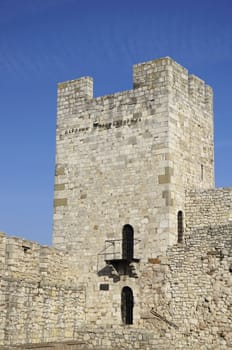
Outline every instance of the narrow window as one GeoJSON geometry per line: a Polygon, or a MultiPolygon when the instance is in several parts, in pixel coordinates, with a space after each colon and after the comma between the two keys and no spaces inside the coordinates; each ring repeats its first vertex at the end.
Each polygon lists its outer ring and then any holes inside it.
{"type": "Polygon", "coordinates": [[[201,165],[201,181],[203,181],[204,177],[204,167],[202,163],[201,165]]]}
{"type": "Polygon", "coordinates": [[[122,289],[121,298],[121,310],[122,322],[125,324],[133,324],[133,309],[134,303],[133,292],[130,287],[125,287],[122,289]]]}
{"type": "Polygon", "coordinates": [[[129,261],[133,259],[134,251],[134,231],[132,226],[127,224],[128,225],[124,225],[122,235],[122,259],[128,260],[129,261]]]}
{"type": "Polygon", "coordinates": [[[178,235],[178,243],[182,243],[183,241],[183,213],[182,211],[178,211],[177,219],[178,235]]]}

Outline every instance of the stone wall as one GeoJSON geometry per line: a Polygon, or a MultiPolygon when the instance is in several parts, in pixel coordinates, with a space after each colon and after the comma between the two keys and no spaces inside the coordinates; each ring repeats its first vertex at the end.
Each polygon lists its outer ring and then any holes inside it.
{"type": "MultiPolygon", "coordinates": [[[[199,349],[228,349],[232,344],[232,327],[231,312],[232,298],[231,294],[232,280],[232,224],[205,228],[195,228],[185,239],[185,243],[176,245],[168,249],[167,256],[157,258],[150,262],[140,277],[141,293],[140,298],[142,302],[141,309],[141,320],[145,329],[153,329],[161,335],[175,339],[179,337],[188,339],[190,349],[194,347],[194,343],[198,344],[199,349]],[[151,314],[152,308],[156,318],[151,314]]],[[[182,340],[178,340],[173,349],[185,348],[182,340]]]]}
{"type": "MultiPolygon", "coordinates": [[[[169,159],[165,156],[168,145],[168,127],[167,82],[157,82],[157,89],[149,90],[142,88],[93,99],[88,95],[85,99],[75,92],[80,80],[63,83],[58,86],[57,147],[55,190],[54,234],[53,239],[55,247],[70,249],[80,252],[85,251],[84,261],[87,255],[88,262],[96,252],[103,250],[105,239],[121,239],[122,233],[122,227],[126,224],[131,224],[134,228],[136,240],[143,235],[147,253],[153,249],[154,241],[151,237],[150,232],[157,232],[156,238],[158,242],[155,246],[165,250],[168,242],[168,232],[165,224],[168,219],[168,205],[163,207],[163,203],[168,202],[163,191],[166,185],[166,177],[169,177],[169,159]],[[155,198],[160,198],[160,203],[155,203],[155,198]],[[159,226],[159,218],[165,223],[159,226]],[[159,176],[162,184],[158,186],[159,176]],[[156,112],[156,118],[152,117],[156,112]]],[[[81,86],[85,80],[81,79],[81,86]]],[[[85,84],[89,83],[88,77],[85,84]]]]}
{"type": "Polygon", "coordinates": [[[77,282],[78,275],[72,267],[70,259],[66,253],[29,241],[13,237],[8,237],[1,233],[0,236],[0,345],[16,343],[24,343],[57,340],[57,339],[72,338],[75,328],[80,326],[85,320],[85,287],[77,282]]]}
{"type": "Polygon", "coordinates": [[[76,250],[77,257],[82,254],[82,258],[77,262],[81,270],[87,265],[94,266],[95,254],[103,249],[105,240],[122,239],[122,227],[127,224],[133,225],[135,238],[140,241],[138,254],[145,259],[164,253],[169,245],[177,242],[177,212],[184,209],[185,189],[202,187],[207,188],[214,186],[212,93],[211,88],[198,78],[190,75],[186,69],[168,57],[133,66],[134,89],[109,95],[93,98],[93,82],[89,77],[68,81],[58,85],[58,99],[56,153],[56,163],[53,242],[58,249],[76,250]]]}
{"type": "Polygon", "coordinates": [[[186,231],[194,227],[199,227],[219,225],[224,225],[232,221],[232,188],[217,188],[219,189],[203,190],[191,190],[186,192],[185,211],[186,231]]]}
{"type": "Polygon", "coordinates": [[[20,346],[2,347],[1,350],[27,350],[31,349],[42,350],[88,350],[92,349],[97,350],[133,350],[131,349],[145,350],[149,349],[156,350],[165,350],[170,345],[170,341],[168,341],[164,338],[159,340],[158,336],[149,331],[136,329],[124,328],[111,328],[93,327],[91,328],[80,328],[77,336],[80,340],[54,343],[27,344],[20,346]]]}
{"type": "MultiPolygon", "coordinates": [[[[141,271],[136,281],[138,293],[135,297],[135,324],[130,326],[114,323],[112,318],[104,319],[104,308],[112,307],[115,299],[115,305],[120,302],[115,291],[118,282],[112,282],[112,293],[104,291],[105,305],[102,299],[95,300],[95,322],[92,314],[92,324],[89,320],[81,326],[82,312],[91,313],[91,306],[86,301],[84,309],[80,300],[83,295],[83,289],[76,290],[51,286],[46,290],[45,285],[41,290],[47,301],[43,301],[43,307],[38,302],[38,286],[27,284],[23,281],[12,281],[7,292],[10,299],[7,322],[0,322],[5,335],[10,334],[10,338],[6,338],[2,344],[12,344],[12,350],[15,342],[20,343],[62,340],[69,339],[69,343],[59,345],[54,344],[34,345],[37,349],[65,349],[139,349],[143,350],[166,349],[185,349],[198,350],[215,349],[226,350],[232,346],[232,327],[231,312],[232,298],[231,294],[232,280],[232,265],[231,242],[232,224],[207,228],[195,228],[185,239],[185,243],[175,245],[169,248],[166,256],[160,256],[155,259],[149,259],[141,271]],[[74,322],[73,307],[80,312],[75,314],[75,327],[74,322]],[[28,309],[25,317],[23,308],[28,309]],[[40,318],[42,311],[45,319],[40,318]],[[17,288],[21,284],[25,289],[17,288]],[[19,301],[24,302],[22,308],[19,301]],[[77,296],[79,301],[75,304],[77,296]],[[102,324],[96,321],[101,320],[102,324]],[[56,300],[57,292],[59,296],[56,300]]],[[[30,344],[20,347],[24,349],[34,348],[30,344]]],[[[1,312],[2,321],[4,312],[1,312]]]]}
{"type": "Polygon", "coordinates": [[[58,97],[57,148],[54,211],[54,244],[59,250],[21,239],[0,234],[0,349],[86,349],[132,349],[151,350],[160,349],[223,350],[232,347],[231,293],[232,279],[231,235],[232,231],[232,189],[214,189],[214,171],[212,100],[212,90],[200,79],[188,74],[187,70],[168,57],[134,66],[134,89],[93,99],[93,83],[91,78],[87,77],[58,84],[58,97]],[[134,231],[134,259],[122,259],[122,232],[125,224],[129,224],[134,231]],[[133,325],[125,324],[122,315],[122,292],[125,287],[130,288],[133,298],[133,325]],[[177,219],[179,210],[184,214],[183,240],[177,240],[178,228],[177,219]]]}

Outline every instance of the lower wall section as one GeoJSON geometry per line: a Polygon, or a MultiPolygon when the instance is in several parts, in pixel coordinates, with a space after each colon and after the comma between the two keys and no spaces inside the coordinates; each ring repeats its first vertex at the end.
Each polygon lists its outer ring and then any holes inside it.
{"type": "Polygon", "coordinates": [[[177,244],[169,248],[165,256],[154,257],[139,262],[136,266],[136,277],[125,272],[113,278],[107,271],[106,275],[91,272],[87,269],[82,271],[75,270],[75,264],[71,265],[71,256],[55,250],[33,246],[29,249],[25,242],[18,241],[1,242],[4,249],[0,250],[2,266],[0,280],[0,350],[24,349],[51,350],[74,350],[78,349],[125,350],[226,350],[232,348],[232,323],[231,314],[232,296],[231,292],[232,282],[232,267],[231,244],[232,224],[209,227],[198,227],[186,232],[183,243],[177,244]],[[122,304],[121,292],[125,285],[133,289],[134,303],[134,325],[123,325],[121,316],[122,304]],[[98,288],[102,284],[108,285],[105,289],[98,288]],[[34,265],[34,270],[29,268],[34,265]]]}
{"type": "Polygon", "coordinates": [[[193,335],[187,335],[177,332],[162,336],[156,332],[143,329],[135,329],[128,327],[121,327],[109,328],[105,327],[97,328],[90,328],[92,329],[84,328],[80,328],[77,333],[75,341],[56,342],[50,343],[27,344],[18,346],[16,345],[0,347],[1,350],[82,350],[158,350],[173,350],[180,349],[184,350],[188,349],[195,350],[226,350],[231,347],[210,344],[199,339],[193,335]]]}
{"type": "Polygon", "coordinates": [[[37,284],[29,284],[24,281],[19,281],[5,278],[0,281],[0,327],[1,343],[3,340],[5,344],[24,343],[46,341],[51,341],[59,339],[73,338],[75,330],[83,323],[85,316],[84,310],[85,300],[85,291],[81,288],[71,288],[37,284]]]}
{"type": "MultiPolygon", "coordinates": [[[[69,341],[57,343],[49,343],[27,344],[19,346],[4,347],[0,348],[2,350],[27,350],[31,349],[42,350],[114,350],[159,350],[190,349],[195,350],[204,349],[208,349],[197,342],[193,343],[192,339],[185,338],[181,335],[174,340],[172,336],[166,337],[161,337],[154,332],[148,331],[141,329],[137,329],[119,327],[111,329],[103,328],[79,329],[77,336],[78,340],[74,341],[69,341]],[[180,346],[177,345],[177,341],[179,341],[180,346]]],[[[209,349],[215,349],[213,347],[209,349]]]]}

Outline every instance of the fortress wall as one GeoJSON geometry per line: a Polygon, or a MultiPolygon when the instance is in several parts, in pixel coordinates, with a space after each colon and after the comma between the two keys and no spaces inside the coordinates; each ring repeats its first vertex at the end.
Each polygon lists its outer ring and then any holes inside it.
{"type": "MultiPolygon", "coordinates": [[[[83,290],[76,291],[72,288],[42,287],[42,295],[38,296],[38,288],[25,282],[19,282],[7,286],[11,296],[5,333],[11,335],[10,339],[5,339],[5,345],[19,343],[25,343],[45,341],[64,341],[68,339],[74,341],[61,345],[51,345],[51,349],[79,349],[83,348],[94,349],[140,349],[153,350],[154,348],[175,350],[180,349],[203,350],[207,348],[226,350],[232,345],[232,324],[230,319],[231,293],[231,270],[232,266],[231,245],[232,224],[208,228],[196,228],[186,239],[185,244],[177,244],[169,248],[166,255],[148,261],[139,272],[138,278],[135,282],[140,291],[135,297],[134,315],[136,322],[132,327],[118,324],[110,314],[114,307],[114,301],[117,296],[116,290],[103,291],[105,298],[96,300],[95,310],[91,310],[91,306],[87,301],[85,312],[89,322],[83,324],[83,313],[79,306],[83,304],[83,290]],[[76,310],[76,322],[74,326],[73,310],[76,310]],[[104,312],[108,313],[108,323],[105,322],[104,312]],[[24,303],[20,308],[18,294],[24,303]],[[28,314],[24,315],[24,309],[27,305],[28,314]],[[79,301],[75,304],[77,296],[79,301]]],[[[38,345],[39,350],[48,348],[49,344],[38,345]]],[[[30,345],[24,345],[23,349],[29,349],[30,345]]],[[[114,283],[117,290],[120,282],[114,283]]]]}
{"type": "Polygon", "coordinates": [[[176,243],[177,237],[176,216],[178,211],[184,208],[184,188],[209,187],[214,186],[213,131],[212,106],[212,91],[201,79],[189,75],[186,69],[167,57],[158,60],[147,62],[134,66],[133,78],[134,84],[133,90],[121,92],[101,97],[93,98],[93,81],[87,77],[58,84],[57,144],[55,187],[53,244],[60,249],[75,250],[78,256],[82,255],[81,265],[93,266],[96,251],[102,251],[106,239],[121,239],[123,225],[128,224],[133,226],[136,239],[142,239],[137,252],[145,258],[164,253],[168,245],[176,243]]]}
{"type": "MultiPolygon", "coordinates": [[[[196,350],[215,349],[226,350],[232,345],[232,329],[230,313],[231,299],[231,238],[232,226],[231,217],[232,189],[207,190],[214,185],[213,127],[212,110],[212,91],[201,79],[190,75],[187,70],[168,57],[134,66],[134,89],[93,99],[93,80],[87,77],[58,84],[57,148],[54,209],[54,244],[59,250],[21,239],[0,234],[0,345],[12,347],[16,344],[47,342],[59,342],[72,339],[82,344],[55,344],[60,349],[94,348],[109,349],[187,349],[196,350]],[[114,261],[116,268],[106,263],[104,254],[105,240],[114,241],[112,247],[119,248],[117,259],[122,259],[122,229],[125,224],[131,224],[134,230],[134,263],[114,261]],[[122,291],[125,286],[133,290],[133,325],[124,325],[122,319],[122,291]],[[183,241],[177,244],[177,212],[183,210],[185,231],[183,241]]],[[[52,344],[37,345],[39,349],[52,348],[52,344]]]]}
{"type": "Polygon", "coordinates": [[[2,233],[0,235],[0,245],[1,277],[15,278],[22,279],[28,279],[28,281],[37,282],[40,278],[40,252],[41,246],[34,242],[25,240],[21,238],[15,237],[9,237],[2,233]]]}
{"type": "Polygon", "coordinates": [[[72,337],[75,327],[79,326],[84,322],[85,292],[84,286],[76,283],[77,277],[66,254],[30,241],[13,237],[8,237],[1,233],[0,239],[0,345],[6,344],[48,341],[72,337]]]}
{"type": "Polygon", "coordinates": [[[183,332],[189,334],[192,339],[198,340],[199,344],[211,344],[212,349],[227,349],[232,343],[232,323],[230,318],[232,298],[231,293],[232,282],[231,275],[232,260],[231,243],[232,224],[230,223],[217,226],[198,228],[194,229],[186,240],[185,245],[177,244],[177,246],[169,249],[168,254],[170,261],[170,271],[167,275],[169,283],[168,292],[174,301],[170,303],[169,307],[174,316],[174,323],[178,324],[183,332]]]}
{"type": "Polygon", "coordinates": [[[140,298],[141,304],[143,327],[170,339],[176,339],[175,346],[169,347],[169,349],[195,348],[204,349],[210,344],[210,349],[228,349],[232,344],[232,331],[231,310],[232,298],[231,294],[232,280],[231,276],[232,262],[231,242],[232,224],[217,226],[196,228],[192,231],[183,244],[177,244],[167,250],[167,255],[150,261],[140,276],[141,293],[140,298]],[[156,317],[150,312],[152,308],[156,313],[156,317]]]}
{"type": "MultiPolygon", "coordinates": [[[[170,116],[169,121],[170,148],[170,152],[173,159],[173,164],[176,188],[175,193],[182,192],[180,188],[191,189],[201,188],[205,189],[214,187],[214,150],[213,127],[212,96],[211,88],[205,84],[205,82],[194,76],[186,75],[186,84],[190,84],[191,87],[194,82],[194,92],[192,92],[192,88],[188,90],[188,94],[183,93],[177,88],[175,82],[173,85],[172,94],[170,94],[169,109],[170,116]],[[211,93],[209,99],[206,97],[208,93],[211,93]]],[[[178,80],[179,76],[175,70],[173,73],[173,81],[178,80]]]]}
{"type": "MultiPolygon", "coordinates": [[[[193,188],[214,188],[214,151],[213,128],[213,93],[211,87],[198,77],[189,74],[188,70],[169,58],[165,58],[140,64],[134,66],[134,88],[145,87],[149,89],[159,88],[161,92],[163,87],[158,84],[162,81],[168,81],[166,92],[168,96],[168,151],[165,156],[170,162],[164,177],[168,188],[164,196],[169,203],[169,225],[170,235],[169,244],[175,244],[177,240],[176,236],[177,228],[177,213],[179,210],[184,211],[185,194],[183,190],[193,188]],[[166,70],[166,75],[165,79],[162,77],[164,66],[166,70]]],[[[160,176],[160,181],[164,180],[160,176]]]]}
{"type": "Polygon", "coordinates": [[[154,80],[152,89],[142,87],[98,98],[80,97],[76,92],[79,81],[82,85],[86,78],[58,85],[57,155],[56,164],[53,243],[58,248],[75,250],[78,256],[82,255],[82,261],[90,266],[94,264],[92,257],[104,248],[105,239],[121,239],[123,226],[128,223],[134,227],[135,239],[143,238],[142,251],[147,255],[154,255],[157,250],[164,251],[169,241],[168,220],[170,200],[167,193],[167,180],[171,175],[168,156],[168,104],[169,72],[161,59],[156,65],[157,79],[154,80]]]}
{"type": "Polygon", "coordinates": [[[186,192],[185,213],[185,222],[187,231],[192,228],[197,227],[211,226],[218,225],[222,225],[232,221],[232,188],[217,188],[219,189],[201,190],[192,190],[186,192]]]}
{"type": "Polygon", "coordinates": [[[1,276],[14,279],[25,280],[28,282],[34,282],[36,283],[43,282],[60,285],[68,284],[68,281],[75,282],[79,276],[72,263],[72,258],[67,252],[58,250],[47,246],[43,246],[35,242],[16,237],[6,236],[4,233],[0,233],[0,263],[1,271],[0,269],[1,276]]]}
{"type": "Polygon", "coordinates": [[[169,84],[168,97],[168,111],[169,115],[168,122],[168,143],[169,147],[167,156],[170,161],[169,166],[171,170],[168,191],[168,198],[171,203],[169,209],[169,223],[170,237],[169,244],[175,244],[177,241],[177,217],[179,210],[184,212],[185,194],[185,189],[205,188],[214,188],[214,151],[213,128],[213,95],[212,90],[204,81],[197,77],[189,74],[188,70],[183,67],[171,59],[167,67],[171,76],[169,84]]]}

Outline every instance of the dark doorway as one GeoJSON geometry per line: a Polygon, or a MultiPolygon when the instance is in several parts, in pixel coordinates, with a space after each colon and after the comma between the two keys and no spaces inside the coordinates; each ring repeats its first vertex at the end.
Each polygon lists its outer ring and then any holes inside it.
{"type": "Polygon", "coordinates": [[[126,224],[125,226],[124,224],[122,235],[122,259],[128,260],[132,260],[133,259],[134,251],[134,231],[132,226],[128,224],[126,224]]]}
{"type": "Polygon", "coordinates": [[[134,307],[133,293],[130,287],[125,287],[122,289],[121,298],[121,306],[122,322],[125,324],[133,324],[133,305],[134,307]]]}
{"type": "Polygon", "coordinates": [[[182,211],[178,211],[177,219],[178,233],[178,243],[182,243],[183,241],[183,215],[182,211]]]}

